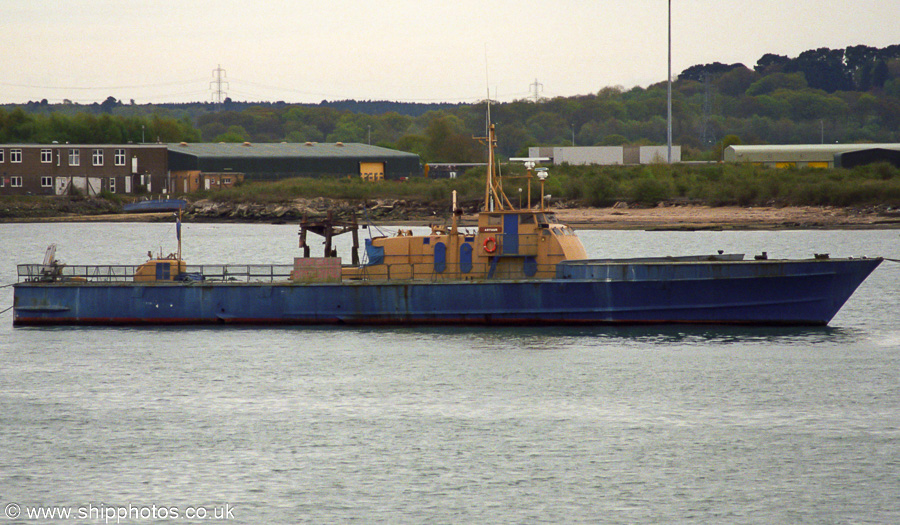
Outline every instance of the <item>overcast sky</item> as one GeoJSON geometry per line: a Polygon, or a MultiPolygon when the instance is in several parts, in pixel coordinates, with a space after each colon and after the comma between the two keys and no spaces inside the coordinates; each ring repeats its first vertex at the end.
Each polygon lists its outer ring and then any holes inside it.
{"type": "MultiPolygon", "coordinates": [[[[107,96],[138,103],[211,101],[213,72],[220,64],[228,82],[226,93],[235,100],[305,102],[337,99],[469,102],[485,98],[489,85],[491,97],[506,101],[533,95],[531,84],[539,81],[542,96],[569,96],[595,92],[605,86],[642,87],[666,79],[667,0],[453,0],[310,1],[304,0],[2,0],[3,73],[0,77],[0,104],[45,99],[51,101],[102,102],[107,96]]],[[[673,76],[692,65],[716,61],[752,65],[766,52],[792,56],[817,47],[841,48],[861,44],[879,47],[900,43],[900,0],[673,0],[673,76]]]]}

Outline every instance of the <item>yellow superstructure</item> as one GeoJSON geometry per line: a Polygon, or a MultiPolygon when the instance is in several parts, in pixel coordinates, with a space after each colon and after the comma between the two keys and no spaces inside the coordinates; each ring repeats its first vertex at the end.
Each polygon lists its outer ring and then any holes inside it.
{"type": "MultiPolygon", "coordinates": [[[[396,280],[427,280],[528,279],[546,279],[555,277],[557,263],[567,260],[587,258],[585,249],[573,230],[566,225],[558,223],[553,214],[543,209],[543,189],[539,209],[516,209],[503,192],[501,177],[495,172],[493,159],[494,129],[491,125],[489,138],[489,158],[484,210],[479,214],[477,228],[470,230],[459,227],[455,199],[453,220],[450,226],[433,226],[429,235],[414,235],[409,231],[402,230],[395,237],[377,237],[366,241],[367,263],[362,266],[344,267],[342,279],[383,281],[396,280]]],[[[530,205],[531,195],[529,184],[528,200],[530,205]]]]}
{"type": "Polygon", "coordinates": [[[477,231],[466,231],[452,227],[433,227],[430,235],[410,235],[404,232],[394,237],[380,237],[372,239],[368,246],[369,265],[344,268],[343,279],[388,280],[427,279],[444,280],[470,280],[492,278],[517,279],[544,279],[554,277],[556,264],[565,260],[586,258],[586,253],[579,239],[568,226],[558,223],[551,213],[527,210],[480,213],[477,231]],[[373,265],[373,253],[378,254],[375,258],[373,265]]]}
{"type": "Polygon", "coordinates": [[[172,257],[168,258],[157,258],[151,259],[136,268],[133,281],[140,282],[172,281],[186,272],[186,262],[182,260],[172,257]]]}

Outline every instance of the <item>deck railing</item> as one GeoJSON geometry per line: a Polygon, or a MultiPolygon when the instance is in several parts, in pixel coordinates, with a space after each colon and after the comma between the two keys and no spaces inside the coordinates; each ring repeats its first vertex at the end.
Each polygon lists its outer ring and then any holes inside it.
{"type": "MultiPolygon", "coordinates": [[[[139,265],[60,265],[24,264],[18,266],[18,281],[25,282],[79,281],[96,282],[132,282],[139,265]]],[[[249,264],[228,264],[226,265],[187,265],[183,280],[200,280],[230,282],[269,282],[289,280],[293,265],[249,264]]]]}
{"type": "Polygon", "coordinates": [[[62,280],[83,280],[93,282],[121,282],[133,280],[137,266],[133,265],[53,265],[31,264],[22,264],[17,266],[18,278],[20,282],[32,282],[36,281],[47,282],[62,280]]]}
{"type": "MultiPolygon", "coordinates": [[[[442,272],[436,272],[433,262],[415,263],[392,263],[361,267],[357,273],[360,280],[384,281],[416,280],[421,281],[502,279],[520,279],[538,275],[546,276],[555,272],[555,265],[532,265],[528,276],[523,265],[500,263],[493,267],[490,263],[473,263],[465,266],[455,263],[446,263],[442,272]]],[[[17,267],[19,282],[69,282],[118,283],[133,282],[139,265],[61,265],[23,264],[17,267]]],[[[222,265],[186,265],[186,270],[179,280],[213,282],[288,282],[294,265],[252,264],[226,264],[222,265]]]]}

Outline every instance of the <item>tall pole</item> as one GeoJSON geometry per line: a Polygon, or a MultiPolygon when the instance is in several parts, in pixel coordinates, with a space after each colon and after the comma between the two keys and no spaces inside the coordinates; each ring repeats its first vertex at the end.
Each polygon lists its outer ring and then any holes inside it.
{"type": "Polygon", "coordinates": [[[667,87],[667,160],[670,165],[672,162],[672,87],[671,83],[672,75],[672,50],[671,39],[671,0],[668,0],[668,64],[667,87]]]}

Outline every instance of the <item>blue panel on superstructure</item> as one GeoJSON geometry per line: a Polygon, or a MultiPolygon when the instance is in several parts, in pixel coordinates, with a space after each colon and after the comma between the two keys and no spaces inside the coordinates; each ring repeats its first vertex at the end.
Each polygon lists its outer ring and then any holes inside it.
{"type": "Polygon", "coordinates": [[[526,277],[533,277],[536,275],[538,267],[537,263],[536,258],[532,256],[524,257],[523,267],[523,271],[526,277]]]}
{"type": "Polygon", "coordinates": [[[503,216],[502,255],[518,255],[519,241],[518,235],[519,215],[517,214],[508,214],[503,216]]]}
{"type": "Polygon", "coordinates": [[[473,250],[472,245],[465,243],[459,247],[460,252],[459,257],[460,271],[465,274],[471,273],[473,266],[472,256],[473,250]]]}
{"type": "Polygon", "coordinates": [[[446,245],[441,242],[437,242],[434,246],[434,271],[437,273],[443,273],[446,269],[446,245]]]}
{"type": "Polygon", "coordinates": [[[367,261],[366,265],[374,265],[383,264],[384,260],[384,247],[377,247],[372,244],[372,239],[365,239],[365,249],[366,253],[367,261]]]}

